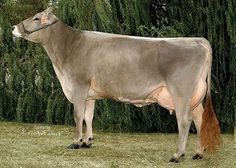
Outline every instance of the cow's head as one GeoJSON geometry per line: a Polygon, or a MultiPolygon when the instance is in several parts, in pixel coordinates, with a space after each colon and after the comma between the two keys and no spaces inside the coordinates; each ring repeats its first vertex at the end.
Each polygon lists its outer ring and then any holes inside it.
{"type": "Polygon", "coordinates": [[[42,12],[38,13],[32,17],[29,18],[23,21],[16,25],[12,26],[12,32],[14,36],[23,38],[30,41],[37,43],[42,43],[46,41],[47,41],[47,37],[49,37],[50,31],[48,27],[53,25],[59,21],[59,19],[52,13],[52,9],[51,7],[42,12]]]}

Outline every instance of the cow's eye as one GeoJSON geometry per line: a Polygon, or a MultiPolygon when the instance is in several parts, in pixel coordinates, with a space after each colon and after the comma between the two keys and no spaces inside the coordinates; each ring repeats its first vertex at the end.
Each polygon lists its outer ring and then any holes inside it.
{"type": "Polygon", "coordinates": [[[33,19],[33,21],[37,21],[40,20],[40,19],[36,17],[36,18],[33,19]]]}

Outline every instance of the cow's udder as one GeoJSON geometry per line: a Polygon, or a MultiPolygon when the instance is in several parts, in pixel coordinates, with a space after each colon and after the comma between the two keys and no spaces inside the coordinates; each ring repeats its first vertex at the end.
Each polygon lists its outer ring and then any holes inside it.
{"type": "MultiPolygon", "coordinates": [[[[123,102],[127,102],[135,105],[136,106],[140,107],[154,103],[158,103],[161,106],[165,108],[170,111],[171,115],[174,110],[175,110],[174,101],[171,95],[166,86],[162,86],[157,88],[148,95],[146,99],[142,100],[133,100],[123,99],[125,98],[119,99],[119,100],[123,102]]],[[[193,110],[202,100],[203,99],[206,92],[206,82],[202,79],[200,79],[196,88],[193,94],[192,98],[190,102],[190,109],[193,110]]]]}
{"type": "MultiPolygon", "coordinates": [[[[163,86],[159,88],[158,88],[151,93],[147,98],[145,101],[153,102],[157,103],[161,106],[165,108],[171,112],[175,110],[174,103],[174,101],[170,93],[167,88],[168,87],[163,86]]],[[[194,91],[193,95],[190,102],[190,109],[193,110],[203,99],[206,92],[206,82],[202,79],[200,79],[196,88],[194,91]]]]}

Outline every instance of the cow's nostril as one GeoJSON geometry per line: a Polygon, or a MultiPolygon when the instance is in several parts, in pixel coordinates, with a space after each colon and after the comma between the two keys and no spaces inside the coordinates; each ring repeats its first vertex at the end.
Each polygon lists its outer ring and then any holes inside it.
{"type": "Polygon", "coordinates": [[[13,32],[15,28],[15,26],[12,26],[11,29],[13,32]]]}

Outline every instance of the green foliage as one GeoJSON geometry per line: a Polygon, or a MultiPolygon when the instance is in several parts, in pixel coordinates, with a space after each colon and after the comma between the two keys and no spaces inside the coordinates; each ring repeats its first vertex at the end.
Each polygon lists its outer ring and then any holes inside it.
{"type": "MultiPolygon", "coordinates": [[[[214,99],[214,107],[221,124],[222,130],[232,132],[235,118],[236,102],[236,29],[236,1],[232,0],[207,1],[205,0],[194,1],[184,0],[139,0],[69,0],[71,1],[61,0],[58,1],[52,0],[56,8],[55,12],[58,17],[67,24],[75,28],[82,30],[90,30],[151,37],[164,37],[199,36],[207,38],[210,42],[213,48],[212,90],[212,94],[214,99]]],[[[37,45],[28,42],[24,40],[13,39],[11,33],[11,25],[15,24],[36,13],[45,9],[48,4],[46,0],[20,0],[16,1],[10,0],[5,0],[0,2],[0,120],[15,120],[21,122],[44,122],[54,124],[74,124],[73,115],[73,106],[66,99],[63,94],[59,83],[54,72],[49,59],[44,50],[37,45]]],[[[94,126],[100,129],[114,131],[166,132],[173,132],[177,131],[177,125],[175,116],[170,116],[169,112],[157,105],[153,105],[142,108],[138,108],[133,106],[108,100],[96,101],[94,126]]]]}

